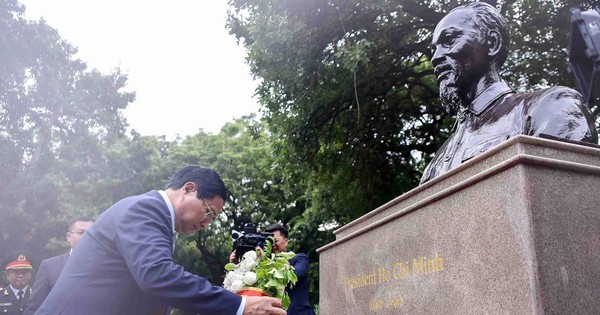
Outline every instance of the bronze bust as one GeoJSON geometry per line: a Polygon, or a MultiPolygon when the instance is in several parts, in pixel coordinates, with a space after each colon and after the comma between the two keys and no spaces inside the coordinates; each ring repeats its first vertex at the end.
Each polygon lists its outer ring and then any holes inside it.
{"type": "Polygon", "coordinates": [[[462,163],[510,138],[520,134],[536,136],[546,135],[578,141],[597,143],[597,134],[591,113],[578,92],[567,87],[552,87],[529,93],[517,93],[500,77],[499,72],[508,55],[509,36],[506,21],[495,8],[485,3],[475,2],[453,9],[437,25],[433,33],[432,46],[433,53],[432,62],[439,87],[442,104],[449,113],[457,116],[451,135],[439,150],[426,169],[421,179],[421,184],[438,176],[458,166],[462,163]]]}

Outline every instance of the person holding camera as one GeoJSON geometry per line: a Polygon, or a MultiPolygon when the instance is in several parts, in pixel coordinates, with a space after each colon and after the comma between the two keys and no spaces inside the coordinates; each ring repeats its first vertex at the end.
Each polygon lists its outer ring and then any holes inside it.
{"type": "MultiPolygon", "coordinates": [[[[298,282],[292,287],[285,288],[290,298],[290,305],[287,311],[287,315],[315,315],[314,310],[309,298],[309,281],[308,277],[309,267],[309,260],[307,254],[303,253],[297,253],[289,262],[294,268],[294,270],[298,278],[298,282]]],[[[276,254],[282,252],[286,252],[289,240],[288,239],[288,229],[284,226],[280,224],[275,224],[267,227],[264,232],[273,234],[274,239],[274,243],[271,251],[276,254]]],[[[236,259],[236,250],[234,250],[229,257],[230,262],[234,262],[236,259]]],[[[263,250],[258,245],[257,250],[263,250]]]]}

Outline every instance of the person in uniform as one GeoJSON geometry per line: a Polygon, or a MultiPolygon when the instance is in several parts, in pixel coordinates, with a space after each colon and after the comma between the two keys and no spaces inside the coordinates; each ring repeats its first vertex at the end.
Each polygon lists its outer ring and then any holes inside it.
{"type": "Polygon", "coordinates": [[[0,289],[0,314],[15,315],[19,315],[23,314],[23,308],[30,296],[31,292],[31,288],[29,285],[32,275],[32,266],[28,259],[28,254],[22,251],[20,251],[11,255],[5,260],[4,269],[5,276],[9,284],[7,287],[0,289]]]}

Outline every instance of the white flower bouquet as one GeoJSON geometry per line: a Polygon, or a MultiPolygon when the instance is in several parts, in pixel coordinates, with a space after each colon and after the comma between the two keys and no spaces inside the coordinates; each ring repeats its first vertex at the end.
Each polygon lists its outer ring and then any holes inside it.
{"type": "Polygon", "coordinates": [[[266,243],[264,254],[260,251],[250,251],[245,253],[238,264],[230,263],[224,266],[227,271],[223,286],[228,290],[237,293],[248,287],[257,288],[272,296],[281,300],[284,310],[290,305],[290,300],[285,288],[289,285],[295,285],[297,281],[297,277],[292,266],[287,261],[296,255],[292,252],[272,253],[272,240],[266,243]]]}

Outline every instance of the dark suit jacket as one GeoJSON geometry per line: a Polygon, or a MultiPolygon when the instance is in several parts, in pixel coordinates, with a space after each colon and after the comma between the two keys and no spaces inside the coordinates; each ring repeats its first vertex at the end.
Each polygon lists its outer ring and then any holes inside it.
{"type": "Polygon", "coordinates": [[[174,236],[172,230],[171,216],[166,203],[157,191],[152,191],[145,194],[126,198],[118,202],[103,213],[81,238],[63,270],[54,288],[35,314],[44,315],[80,315],[106,315],[155,314],[168,305],[187,311],[203,314],[235,314],[241,303],[241,297],[218,286],[214,286],[205,279],[184,271],[183,267],[174,263],[172,259],[174,236]]]}
{"type": "Polygon", "coordinates": [[[24,309],[24,315],[33,315],[48,295],[54,286],[69,256],[69,252],[58,256],[52,257],[42,261],[37,272],[34,283],[32,293],[24,309]]]}
{"type": "Polygon", "coordinates": [[[290,297],[290,305],[287,311],[288,315],[315,315],[314,309],[309,299],[309,281],[308,277],[309,265],[309,260],[307,255],[302,253],[297,253],[290,261],[290,263],[294,268],[299,281],[291,288],[286,289],[290,297]]]}

